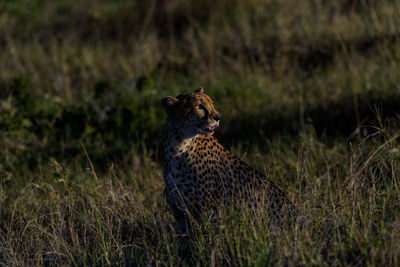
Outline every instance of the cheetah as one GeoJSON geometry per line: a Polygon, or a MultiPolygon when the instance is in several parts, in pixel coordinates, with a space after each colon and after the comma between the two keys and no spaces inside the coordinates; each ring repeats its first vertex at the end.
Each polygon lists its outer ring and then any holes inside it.
{"type": "Polygon", "coordinates": [[[164,169],[165,194],[168,206],[176,220],[176,232],[185,235],[190,227],[188,214],[198,221],[204,215],[209,217],[221,207],[238,207],[244,204],[252,210],[264,210],[273,217],[281,217],[286,210],[293,209],[284,192],[262,174],[225,149],[213,135],[221,120],[221,114],[215,109],[213,101],[204,91],[202,87],[192,92],[180,94],[176,97],[167,96],[163,98],[161,102],[167,114],[166,124],[164,128],[163,143],[165,160],[164,169]]]}

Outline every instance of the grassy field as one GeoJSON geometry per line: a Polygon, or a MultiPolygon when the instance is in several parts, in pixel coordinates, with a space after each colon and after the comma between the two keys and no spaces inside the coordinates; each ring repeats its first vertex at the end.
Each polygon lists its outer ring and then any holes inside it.
{"type": "Polygon", "coordinates": [[[342,0],[338,1],[310,0],[189,1],[181,0],[161,1],[96,0],[75,1],[13,0],[0,2],[0,265],[123,265],[140,266],[233,265],[396,266],[400,264],[400,2],[395,0],[342,0]],[[249,164],[255,167],[285,190],[304,220],[303,228],[273,229],[261,222],[251,221],[243,211],[228,217],[218,228],[205,224],[196,228],[193,238],[185,241],[187,253],[182,253],[182,241],[174,233],[174,221],[166,206],[163,194],[161,135],[166,115],[159,104],[162,97],[191,91],[202,84],[224,117],[216,134],[222,143],[249,164]]]}

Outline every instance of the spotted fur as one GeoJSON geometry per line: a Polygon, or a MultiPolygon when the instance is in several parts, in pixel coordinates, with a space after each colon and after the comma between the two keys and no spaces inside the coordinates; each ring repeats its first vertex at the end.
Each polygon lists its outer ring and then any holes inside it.
{"type": "Polygon", "coordinates": [[[165,192],[168,205],[177,222],[177,232],[184,233],[188,230],[187,217],[188,213],[198,220],[203,215],[212,216],[222,207],[239,207],[243,204],[247,205],[251,210],[266,211],[274,216],[281,216],[284,210],[290,205],[284,193],[263,175],[232,154],[219,143],[217,139],[212,136],[214,129],[218,127],[221,116],[214,106],[211,98],[205,94],[203,89],[199,88],[193,92],[180,95],[176,97],[166,97],[162,99],[162,103],[167,113],[167,119],[164,131],[164,143],[165,163],[164,170],[165,192]]]}

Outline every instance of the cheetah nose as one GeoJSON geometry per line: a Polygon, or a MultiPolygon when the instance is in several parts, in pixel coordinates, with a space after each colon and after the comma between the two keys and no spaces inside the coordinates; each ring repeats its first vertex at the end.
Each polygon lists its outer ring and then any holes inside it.
{"type": "Polygon", "coordinates": [[[214,115],[214,120],[218,121],[223,117],[219,114],[218,113],[215,117],[214,115]]]}

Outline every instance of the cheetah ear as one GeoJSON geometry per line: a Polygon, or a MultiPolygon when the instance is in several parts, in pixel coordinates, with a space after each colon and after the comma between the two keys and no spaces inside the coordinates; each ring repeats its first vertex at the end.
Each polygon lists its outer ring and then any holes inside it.
{"type": "Polygon", "coordinates": [[[164,108],[167,112],[170,112],[172,108],[179,100],[177,98],[169,96],[162,98],[161,103],[164,108]]]}
{"type": "Polygon", "coordinates": [[[194,92],[203,94],[205,92],[203,86],[201,86],[201,87],[195,90],[194,91],[194,92]]]}

